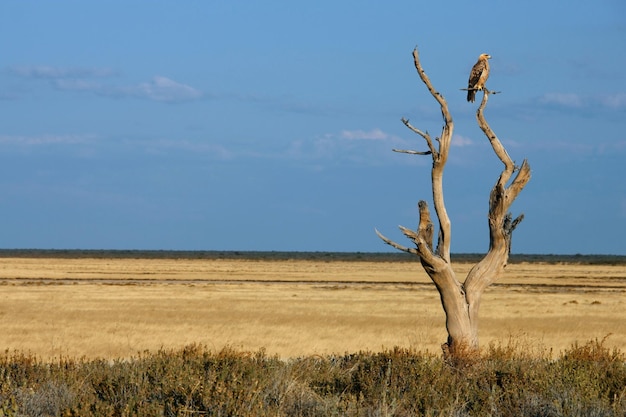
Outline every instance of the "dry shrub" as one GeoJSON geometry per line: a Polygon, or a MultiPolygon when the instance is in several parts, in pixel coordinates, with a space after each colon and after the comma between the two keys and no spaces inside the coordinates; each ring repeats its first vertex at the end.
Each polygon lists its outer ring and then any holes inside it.
{"type": "Polygon", "coordinates": [[[0,415],[77,416],[389,416],[623,416],[626,412],[626,367],[623,353],[606,349],[601,340],[574,346],[555,359],[546,355],[534,356],[511,340],[505,345],[492,345],[477,358],[458,367],[432,354],[397,348],[380,352],[363,352],[340,355],[302,357],[285,361],[264,352],[242,352],[229,348],[214,353],[199,345],[192,345],[180,350],[161,350],[157,352],[144,352],[131,359],[114,361],[79,359],[44,363],[29,355],[6,353],[0,360],[0,415]]]}

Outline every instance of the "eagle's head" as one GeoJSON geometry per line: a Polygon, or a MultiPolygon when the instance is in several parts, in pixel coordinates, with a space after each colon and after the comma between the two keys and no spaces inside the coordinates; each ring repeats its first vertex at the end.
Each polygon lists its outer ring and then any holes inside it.
{"type": "Polygon", "coordinates": [[[479,59],[490,59],[492,58],[491,55],[490,55],[486,53],[482,53],[479,57],[479,59]]]}

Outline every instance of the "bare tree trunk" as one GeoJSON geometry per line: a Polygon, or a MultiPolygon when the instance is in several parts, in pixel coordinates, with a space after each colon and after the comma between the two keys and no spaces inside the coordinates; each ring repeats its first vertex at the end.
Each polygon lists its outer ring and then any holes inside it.
{"type": "Polygon", "coordinates": [[[429,134],[414,127],[405,119],[401,119],[406,126],[425,140],[429,150],[423,152],[393,149],[397,152],[421,155],[431,155],[433,163],[431,173],[433,201],[439,225],[437,247],[433,246],[434,228],[427,203],[423,200],[418,203],[419,213],[419,223],[417,232],[400,226],[403,234],[415,243],[415,248],[407,248],[387,238],[377,231],[378,236],[386,243],[397,249],[417,255],[424,269],[432,280],[438,290],[446,317],[446,326],[448,334],[448,341],[442,346],[446,355],[455,356],[465,355],[478,349],[478,313],[481,297],[485,289],[503,273],[509,257],[512,232],[522,219],[523,214],[513,220],[508,211],[512,203],[530,179],[530,168],[526,160],[518,170],[484,117],[484,110],[490,93],[485,87],[482,101],[477,112],[478,123],[490,142],[495,153],[505,166],[490,194],[489,209],[489,220],[490,242],[489,251],[481,261],[473,267],[463,283],[457,280],[450,259],[451,223],[444,204],[443,175],[450,147],[454,126],[446,101],[440,93],[435,90],[421,65],[416,47],[413,52],[414,64],[419,76],[440,106],[444,122],[440,137],[435,138],[439,146],[435,146],[429,134]],[[516,170],[517,174],[510,185],[506,185],[516,170]]]}

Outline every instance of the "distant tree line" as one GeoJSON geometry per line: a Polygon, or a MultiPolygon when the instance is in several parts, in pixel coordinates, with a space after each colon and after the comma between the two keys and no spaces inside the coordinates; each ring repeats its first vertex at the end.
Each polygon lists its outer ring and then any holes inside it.
{"type": "MultiPolygon", "coordinates": [[[[78,259],[82,258],[103,259],[211,259],[278,260],[340,261],[349,262],[367,261],[394,262],[415,262],[415,257],[405,253],[391,252],[354,252],[268,251],[216,251],[142,250],[87,250],[73,249],[69,250],[61,249],[0,249],[0,258],[55,258],[78,259]]],[[[626,265],[626,255],[592,255],[576,254],[572,255],[552,254],[510,254],[509,263],[538,263],[555,264],[562,263],[592,265],[626,265]]],[[[451,254],[452,261],[460,263],[474,263],[482,258],[485,254],[469,253],[451,254]]]]}

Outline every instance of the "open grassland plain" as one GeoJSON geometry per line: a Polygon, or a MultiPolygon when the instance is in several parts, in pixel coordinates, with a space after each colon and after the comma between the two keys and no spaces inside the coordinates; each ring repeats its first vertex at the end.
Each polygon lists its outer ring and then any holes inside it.
{"type": "MultiPolygon", "coordinates": [[[[230,257],[174,257],[6,256],[0,259],[0,349],[28,352],[44,359],[61,357],[116,358],[130,357],[146,350],[177,349],[196,343],[218,352],[226,346],[245,351],[264,349],[269,354],[285,358],[365,351],[380,351],[397,347],[439,354],[441,344],[446,340],[445,319],[436,290],[418,262],[357,259],[230,257]]],[[[547,351],[562,352],[576,342],[583,343],[593,339],[605,339],[604,346],[626,350],[626,265],[622,263],[603,264],[538,262],[509,263],[505,275],[485,292],[481,306],[480,336],[482,345],[514,339],[539,355],[547,351]]],[[[460,261],[454,265],[460,280],[464,277],[473,264],[460,261]]]]}

